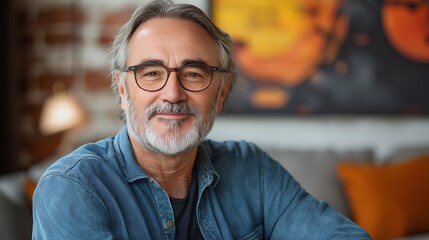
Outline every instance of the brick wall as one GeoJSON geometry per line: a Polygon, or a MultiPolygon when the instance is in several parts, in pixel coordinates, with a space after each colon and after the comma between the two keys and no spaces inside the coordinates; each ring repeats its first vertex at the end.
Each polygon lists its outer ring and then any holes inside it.
{"type": "MultiPolygon", "coordinates": [[[[90,116],[87,128],[91,131],[94,120],[105,119],[117,119],[115,109],[111,99],[110,84],[108,77],[108,58],[106,49],[110,43],[112,35],[125,20],[133,4],[125,3],[118,7],[110,7],[106,4],[89,5],[82,1],[24,1],[16,4],[17,31],[19,44],[17,65],[19,80],[19,87],[21,118],[21,138],[20,165],[24,167],[47,158],[56,153],[57,149],[64,137],[62,133],[45,136],[38,131],[38,120],[43,101],[52,94],[52,86],[54,82],[60,81],[79,99],[90,116]]],[[[105,121],[99,126],[106,126],[105,121]]],[[[115,129],[119,125],[114,122],[115,129]]],[[[94,134],[94,138],[99,137],[94,134]]]]}

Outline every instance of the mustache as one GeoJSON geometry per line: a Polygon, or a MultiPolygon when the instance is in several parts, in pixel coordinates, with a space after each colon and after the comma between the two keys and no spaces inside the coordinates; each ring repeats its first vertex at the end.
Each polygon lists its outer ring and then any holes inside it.
{"type": "Polygon", "coordinates": [[[154,104],[148,107],[145,112],[148,117],[150,118],[155,115],[157,114],[170,113],[178,113],[182,114],[199,115],[199,111],[196,107],[187,105],[187,104],[183,102],[175,103],[170,103],[166,103],[158,104],[154,104]]]}

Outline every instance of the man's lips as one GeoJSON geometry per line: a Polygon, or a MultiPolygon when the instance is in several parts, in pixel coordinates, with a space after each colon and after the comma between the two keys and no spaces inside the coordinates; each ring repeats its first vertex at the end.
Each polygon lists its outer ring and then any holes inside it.
{"type": "Polygon", "coordinates": [[[192,116],[192,114],[186,113],[168,112],[164,112],[166,113],[155,113],[154,116],[165,119],[183,119],[192,116]]]}

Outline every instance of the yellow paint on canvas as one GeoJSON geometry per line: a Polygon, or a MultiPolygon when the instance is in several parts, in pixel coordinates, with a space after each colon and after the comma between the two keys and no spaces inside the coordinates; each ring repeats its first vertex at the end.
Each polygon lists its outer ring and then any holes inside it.
{"type": "Polygon", "coordinates": [[[274,0],[270,1],[250,0],[245,1],[239,0],[215,0],[212,7],[217,10],[213,14],[213,19],[219,27],[230,33],[235,41],[242,42],[256,55],[263,58],[268,57],[273,57],[278,53],[286,51],[291,48],[298,38],[306,28],[306,17],[302,11],[303,5],[303,0],[274,0]]]}

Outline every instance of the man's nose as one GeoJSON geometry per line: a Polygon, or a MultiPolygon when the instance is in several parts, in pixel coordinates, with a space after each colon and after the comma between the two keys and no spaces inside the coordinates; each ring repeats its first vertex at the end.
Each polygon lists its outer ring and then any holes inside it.
{"type": "Polygon", "coordinates": [[[173,103],[182,101],[186,99],[186,91],[181,85],[177,76],[177,72],[176,71],[172,71],[169,76],[167,80],[167,82],[163,89],[161,89],[161,95],[163,99],[161,99],[173,103]]]}

